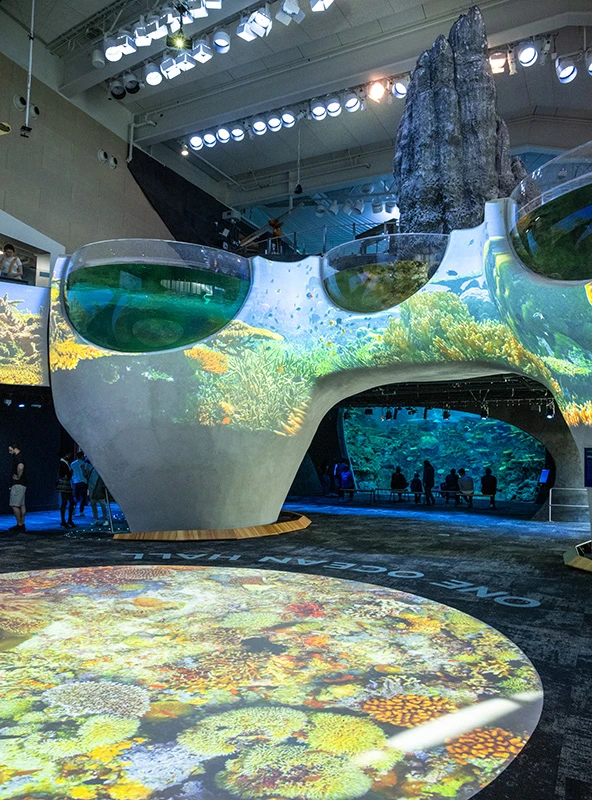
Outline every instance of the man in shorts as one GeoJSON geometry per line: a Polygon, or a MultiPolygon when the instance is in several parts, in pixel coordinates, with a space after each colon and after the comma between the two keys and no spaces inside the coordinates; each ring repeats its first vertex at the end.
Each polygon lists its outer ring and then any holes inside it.
{"type": "Polygon", "coordinates": [[[24,458],[18,446],[13,444],[8,447],[9,453],[12,457],[12,477],[11,481],[9,502],[16,520],[16,525],[9,528],[9,531],[16,532],[26,532],[25,522],[26,506],[25,508],[26,478],[24,458]]]}

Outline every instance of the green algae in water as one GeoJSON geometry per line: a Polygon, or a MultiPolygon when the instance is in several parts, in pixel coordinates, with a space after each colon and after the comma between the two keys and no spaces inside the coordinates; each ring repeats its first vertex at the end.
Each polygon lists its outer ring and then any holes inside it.
{"type": "Polygon", "coordinates": [[[535,272],[546,277],[558,280],[588,280],[592,278],[592,183],[561,195],[538,207],[518,221],[512,233],[514,246],[519,257],[525,265],[535,272]]]}
{"type": "Polygon", "coordinates": [[[68,315],[73,326],[84,338],[101,347],[122,352],[150,352],[184,346],[204,339],[222,328],[232,320],[245,301],[249,288],[249,281],[241,277],[199,268],[169,265],[124,263],[92,266],[77,270],[68,275],[65,291],[65,298],[68,315]]]}
{"type": "Polygon", "coordinates": [[[414,260],[366,264],[344,268],[324,279],[324,285],[328,294],[337,305],[349,311],[370,313],[377,312],[396,306],[416,293],[431,277],[430,263],[414,260]]]}

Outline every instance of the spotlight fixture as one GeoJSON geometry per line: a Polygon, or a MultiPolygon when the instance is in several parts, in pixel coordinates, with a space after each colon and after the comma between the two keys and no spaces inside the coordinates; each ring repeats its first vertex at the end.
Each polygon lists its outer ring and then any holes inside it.
{"type": "Polygon", "coordinates": [[[509,47],[507,53],[507,60],[509,76],[510,74],[512,76],[517,74],[517,70],[516,55],[514,47],[509,47]]]}
{"type": "Polygon", "coordinates": [[[242,141],[245,137],[245,130],[243,126],[239,124],[234,124],[231,129],[231,137],[234,141],[238,141],[238,142],[242,141]]]}
{"type": "Polygon", "coordinates": [[[535,64],[538,59],[539,53],[537,45],[534,41],[526,41],[518,45],[517,52],[518,62],[524,67],[529,67],[535,64]]]}
{"type": "Polygon", "coordinates": [[[216,137],[220,143],[225,144],[229,142],[231,138],[230,130],[224,127],[220,127],[216,133],[216,137]]]}
{"type": "Polygon", "coordinates": [[[327,109],[325,103],[321,100],[316,99],[311,101],[310,108],[312,118],[317,121],[321,121],[325,119],[327,115],[327,109]]]}
{"type": "Polygon", "coordinates": [[[135,73],[131,72],[128,72],[123,76],[122,81],[125,89],[128,94],[135,94],[140,91],[141,85],[139,80],[135,73]]]}
{"type": "Polygon", "coordinates": [[[300,24],[305,17],[305,13],[299,8],[299,0],[283,0],[281,7],[277,11],[275,16],[276,20],[287,26],[293,21],[300,24]]]}
{"type": "Polygon", "coordinates": [[[254,41],[257,37],[250,24],[249,18],[245,16],[241,20],[237,28],[237,36],[248,42],[254,41]]]}
{"type": "Polygon", "coordinates": [[[148,14],[146,21],[146,27],[147,33],[151,40],[154,41],[165,37],[169,33],[163,17],[159,13],[148,14]]]}
{"type": "Polygon", "coordinates": [[[193,56],[186,52],[182,52],[175,58],[175,62],[181,71],[184,72],[188,71],[196,66],[196,61],[193,56]]]}
{"type": "Polygon", "coordinates": [[[342,111],[342,105],[340,99],[336,96],[332,96],[327,99],[325,103],[328,115],[332,117],[336,117],[340,115],[342,111]]]}
{"type": "Polygon", "coordinates": [[[207,148],[213,148],[217,142],[217,138],[215,133],[211,131],[207,131],[203,136],[203,142],[207,148]]]}
{"type": "Polygon", "coordinates": [[[352,209],[353,213],[357,216],[359,216],[363,213],[364,209],[364,200],[360,198],[355,204],[352,209]]]}
{"type": "Polygon", "coordinates": [[[295,125],[296,121],[296,116],[294,112],[289,109],[284,109],[281,115],[282,125],[287,128],[291,128],[295,125]]]}
{"type": "Polygon", "coordinates": [[[500,51],[494,51],[489,57],[490,66],[493,74],[501,74],[504,72],[507,58],[506,52],[500,51]]]}
{"type": "Polygon", "coordinates": [[[389,408],[386,412],[385,417],[386,420],[392,420],[393,416],[393,414],[391,410],[389,408]]]}
{"type": "Polygon", "coordinates": [[[252,121],[251,126],[252,131],[257,135],[264,135],[267,131],[267,123],[265,119],[261,117],[257,117],[252,121]]]}
{"type": "Polygon", "coordinates": [[[409,76],[403,76],[397,78],[393,81],[392,90],[392,94],[398,99],[403,99],[407,96],[409,83],[409,76]]]}
{"type": "Polygon", "coordinates": [[[160,69],[162,73],[167,80],[171,80],[181,74],[181,70],[179,66],[176,62],[176,58],[171,56],[166,56],[160,64],[160,69]]]}
{"type": "Polygon", "coordinates": [[[376,215],[382,213],[383,211],[383,203],[380,201],[373,201],[372,206],[372,213],[376,215]]]}
{"type": "Polygon", "coordinates": [[[369,86],[368,91],[368,97],[372,100],[377,103],[381,102],[386,92],[384,82],[380,81],[376,81],[369,86]]]}
{"type": "Polygon", "coordinates": [[[141,15],[138,22],[136,24],[133,29],[133,37],[136,47],[143,47],[150,46],[152,42],[152,38],[148,31],[144,15],[141,15]]]}
{"type": "Polygon", "coordinates": [[[194,150],[198,151],[202,149],[204,143],[202,137],[196,134],[190,137],[189,142],[190,147],[194,150]]]}
{"type": "Polygon", "coordinates": [[[213,52],[208,40],[207,37],[203,37],[194,41],[192,50],[190,51],[193,58],[203,64],[208,62],[213,56],[213,52]]]}
{"type": "Polygon", "coordinates": [[[182,143],[181,147],[180,154],[185,157],[189,155],[189,150],[186,144],[184,143],[182,143]]]}
{"type": "Polygon", "coordinates": [[[329,212],[335,216],[339,213],[340,208],[339,203],[335,200],[334,200],[329,207],[329,212]]]}
{"type": "Polygon", "coordinates": [[[270,33],[272,28],[273,22],[269,9],[269,4],[266,4],[252,13],[249,18],[249,25],[253,33],[262,38],[268,36],[270,33]]]}
{"type": "Polygon", "coordinates": [[[346,201],[343,206],[342,211],[343,214],[347,216],[351,215],[353,210],[353,206],[351,202],[350,201],[346,201]]]}
{"type": "Polygon", "coordinates": [[[228,32],[224,30],[219,29],[214,32],[212,39],[213,47],[216,52],[223,54],[229,52],[231,44],[230,36],[228,32]]]}
{"type": "Polygon", "coordinates": [[[106,37],[104,40],[104,49],[105,57],[108,61],[112,62],[116,62],[122,59],[123,53],[118,43],[115,38],[111,37],[106,37]]]}
{"type": "Polygon", "coordinates": [[[590,75],[592,76],[592,48],[591,48],[586,51],[586,52],[584,56],[584,62],[587,70],[590,75]]]}
{"type": "Polygon", "coordinates": [[[385,203],[385,212],[389,214],[393,214],[394,213],[396,208],[397,208],[395,200],[391,198],[387,198],[386,202],[385,203]]]}
{"type": "Polygon", "coordinates": [[[204,0],[186,0],[185,4],[189,12],[194,19],[203,18],[207,17],[209,13],[208,8],[204,0]]]}
{"type": "Polygon", "coordinates": [[[207,9],[216,10],[221,10],[222,8],[222,0],[205,0],[205,5],[207,9]]]}
{"type": "Polygon", "coordinates": [[[106,63],[105,58],[105,54],[103,50],[99,47],[93,49],[92,53],[91,62],[93,67],[99,69],[104,68],[106,63]]]}
{"type": "Polygon", "coordinates": [[[546,413],[547,420],[548,419],[554,419],[555,415],[555,404],[554,400],[552,400],[547,402],[546,413]]]}
{"type": "Polygon", "coordinates": [[[130,55],[136,52],[137,48],[130,30],[119,30],[116,40],[117,44],[121,51],[122,55],[130,55]]]}
{"type": "Polygon", "coordinates": [[[174,7],[167,6],[161,11],[165,19],[169,34],[174,34],[180,30],[182,26],[181,17],[180,13],[174,7]]]}
{"type": "Polygon", "coordinates": [[[357,93],[353,91],[349,91],[345,93],[344,101],[345,109],[349,112],[354,112],[358,111],[361,107],[361,101],[357,93]]]}
{"type": "Polygon", "coordinates": [[[557,58],[555,66],[557,77],[560,83],[565,84],[569,83],[576,78],[578,70],[572,58],[564,58],[557,58]]]}
{"type": "Polygon", "coordinates": [[[124,85],[121,79],[115,77],[109,84],[109,91],[114,100],[123,100],[127,93],[124,85]]]}
{"type": "Polygon", "coordinates": [[[151,86],[155,86],[159,85],[162,81],[162,74],[159,69],[155,64],[151,62],[145,66],[144,75],[144,79],[147,84],[151,86]]]}
{"type": "Polygon", "coordinates": [[[364,415],[373,415],[373,409],[371,408],[366,408],[364,413],[366,414],[364,415]]]}
{"type": "Polygon", "coordinates": [[[482,406],[480,410],[480,416],[482,420],[484,420],[488,419],[489,415],[488,410],[486,406],[482,406]]]}
{"type": "Polygon", "coordinates": [[[282,120],[280,114],[273,112],[275,113],[270,114],[267,120],[267,125],[269,130],[273,132],[277,132],[281,130],[282,126],[282,120]]]}
{"type": "Polygon", "coordinates": [[[311,10],[314,12],[321,12],[327,10],[332,4],[334,0],[311,0],[311,10]]]}
{"type": "Polygon", "coordinates": [[[442,414],[443,420],[447,420],[450,419],[450,412],[448,409],[444,409],[442,414]]]}
{"type": "Polygon", "coordinates": [[[114,169],[116,169],[118,165],[118,161],[116,157],[111,155],[108,159],[108,164],[109,168],[114,169]]]}

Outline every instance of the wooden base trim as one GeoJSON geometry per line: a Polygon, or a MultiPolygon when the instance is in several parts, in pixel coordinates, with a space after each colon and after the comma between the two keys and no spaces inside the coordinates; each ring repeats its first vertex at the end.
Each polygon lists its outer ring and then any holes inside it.
{"type": "Polygon", "coordinates": [[[311,520],[302,514],[284,514],[292,518],[265,525],[242,528],[237,528],[222,530],[187,530],[152,532],[141,532],[119,533],[114,535],[114,539],[119,540],[169,541],[188,541],[235,540],[278,535],[306,529],[310,526],[311,520]]]}
{"type": "Polygon", "coordinates": [[[586,556],[582,553],[590,553],[592,550],[592,539],[591,541],[585,542],[572,548],[565,552],[563,561],[566,565],[571,567],[592,573],[592,558],[586,556]]]}

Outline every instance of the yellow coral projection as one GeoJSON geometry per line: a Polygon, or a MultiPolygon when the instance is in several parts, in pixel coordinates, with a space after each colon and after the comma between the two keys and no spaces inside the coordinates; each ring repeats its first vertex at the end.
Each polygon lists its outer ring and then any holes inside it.
{"type": "Polygon", "coordinates": [[[537,723],[542,701],[539,677],[522,652],[496,630],[447,606],[391,589],[319,576],[235,568],[122,566],[0,575],[0,601],[4,668],[0,704],[0,796],[0,800],[43,798],[47,800],[212,800],[223,797],[239,800],[336,800],[461,797],[467,800],[498,775],[522,748],[537,723]],[[420,736],[417,753],[396,749],[397,737],[434,720],[444,724],[440,736],[427,745],[420,736]],[[520,691],[519,711],[499,722],[484,712],[490,701],[504,702],[520,691]],[[470,709],[470,718],[450,735],[457,712],[470,709]]]}

